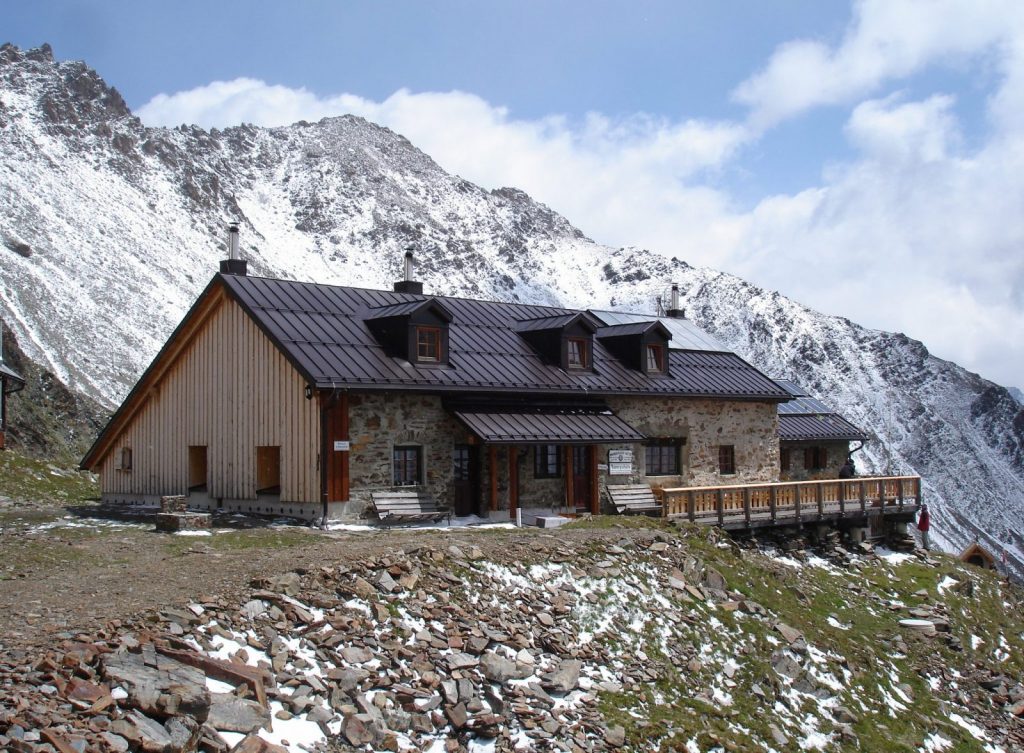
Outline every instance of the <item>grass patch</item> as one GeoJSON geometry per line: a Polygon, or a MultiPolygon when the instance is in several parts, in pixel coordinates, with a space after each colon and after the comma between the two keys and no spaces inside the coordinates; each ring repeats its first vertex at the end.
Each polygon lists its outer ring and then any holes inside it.
{"type": "Polygon", "coordinates": [[[198,548],[224,552],[241,552],[251,550],[279,550],[310,544],[312,536],[315,532],[299,529],[253,528],[223,532],[214,532],[212,536],[182,536],[170,534],[153,534],[162,539],[161,544],[170,555],[181,555],[198,548]]]}
{"type": "Polygon", "coordinates": [[[51,463],[26,457],[11,451],[2,451],[0,455],[0,496],[8,497],[18,502],[81,504],[99,497],[98,483],[91,474],[80,472],[72,468],[61,468],[51,463]]]}

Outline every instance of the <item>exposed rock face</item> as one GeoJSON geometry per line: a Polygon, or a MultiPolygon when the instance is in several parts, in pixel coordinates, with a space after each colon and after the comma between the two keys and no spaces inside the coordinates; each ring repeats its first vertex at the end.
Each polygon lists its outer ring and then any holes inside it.
{"type": "MultiPolygon", "coordinates": [[[[12,327],[26,358],[71,390],[111,408],[122,398],[216,269],[227,220],[240,219],[251,273],[383,288],[399,277],[403,249],[411,243],[419,249],[419,275],[431,292],[515,301],[649,311],[670,280],[680,283],[684,307],[696,321],[769,374],[793,377],[878,437],[858,458],[861,470],[923,474],[934,520],[933,539],[952,549],[966,545],[982,528],[1010,547],[1011,564],[1023,545],[1020,526],[1024,491],[1024,412],[1004,389],[928,353],[924,346],[901,335],[866,330],[845,319],[817,314],[779,295],[726,275],[635,249],[612,249],[593,243],[563,218],[515,188],[487,191],[446,172],[401,136],[358,118],[342,117],[272,129],[245,126],[207,132],[197,127],[146,128],[130,113],[118,93],[81,62],[56,62],[49,48],[23,51],[8,45],[0,50],[0,317],[12,327]]],[[[55,438],[29,440],[33,421],[18,404],[31,396],[12,399],[13,441],[52,447],[55,438]]],[[[75,415],[81,427],[90,413],[84,409],[75,415]]]]}

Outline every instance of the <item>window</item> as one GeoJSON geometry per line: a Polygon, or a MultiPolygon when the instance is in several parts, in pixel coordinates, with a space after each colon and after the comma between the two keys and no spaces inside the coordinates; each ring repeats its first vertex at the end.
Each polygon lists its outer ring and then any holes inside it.
{"type": "Polygon", "coordinates": [[[791,450],[788,448],[780,448],[780,470],[784,472],[790,471],[791,467],[791,450]]]}
{"type": "Polygon", "coordinates": [[[121,455],[120,470],[125,471],[130,471],[132,468],[132,449],[127,447],[121,449],[121,455]]]}
{"type": "Polygon", "coordinates": [[[418,362],[440,362],[442,358],[441,329],[437,327],[429,327],[421,326],[416,328],[416,357],[418,362]]]}
{"type": "Polygon", "coordinates": [[[421,446],[395,446],[393,453],[393,486],[414,486],[422,483],[422,477],[421,446]]]}
{"type": "Polygon", "coordinates": [[[256,448],[256,489],[257,493],[280,494],[280,446],[263,446],[256,448]]]}
{"type": "Polygon", "coordinates": [[[732,475],[736,473],[735,456],[735,449],[733,445],[719,445],[719,466],[720,474],[725,475],[732,475]]]}
{"type": "Polygon", "coordinates": [[[558,445],[540,445],[535,448],[534,465],[534,478],[560,478],[562,474],[562,454],[558,445]]]}
{"type": "Polygon", "coordinates": [[[567,345],[567,366],[571,369],[585,369],[589,367],[588,340],[581,338],[569,338],[567,345]]]}
{"type": "Polygon", "coordinates": [[[826,468],[828,464],[827,451],[826,447],[808,447],[804,449],[804,465],[806,470],[821,470],[826,468]]]}
{"type": "Polygon", "coordinates": [[[646,475],[650,476],[671,475],[678,475],[680,471],[680,441],[672,439],[663,439],[648,443],[645,447],[645,463],[646,475]]]}
{"type": "Polygon", "coordinates": [[[660,373],[665,371],[664,346],[653,344],[646,345],[646,371],[651,372],[660,373]]]}

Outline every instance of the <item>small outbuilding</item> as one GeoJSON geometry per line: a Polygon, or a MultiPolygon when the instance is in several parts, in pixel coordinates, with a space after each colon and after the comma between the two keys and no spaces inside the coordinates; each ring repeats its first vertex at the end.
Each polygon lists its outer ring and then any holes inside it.
{"type": "Polygon", "coordinates": [[[996,570],[996,558],[976,540],[962,551],[959,557],[960,561],[985,569],[996,570]]]}

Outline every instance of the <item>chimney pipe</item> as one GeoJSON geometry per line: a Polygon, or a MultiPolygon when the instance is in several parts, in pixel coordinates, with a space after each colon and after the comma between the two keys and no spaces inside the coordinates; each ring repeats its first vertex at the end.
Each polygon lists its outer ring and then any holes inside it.
{"type": "Polygon", "coordinates": [[[404,280],[400,281],[394,283],[394,292],[416,294],[423,295],[423,283],[413,279],[415,267],[415,262],[413,253],[411,249],[407,249],[404,258],[404,280]]]}
{"type": "Polygon", "coordinates": [[[236,260],[239,258],[239,227],[237,223],[231,223],[229,226],[229,259],[236,260]]]}
{"type": "Polygon", "coordinates": [[[667,316],[673,318],[685,318],[685,311],[679,308],[679,285],[676,283],[672,283],[671,290],[670,307],[666,313],[667,316]]]}
{"type": "Polygon", "coordinates": [[[228,258],[220,262],[220,273],[242,276],[247,275],[247,261],[240,258],[239,247],[239,225],[235,222],[229,223],[228,234],[228,258]]]}

